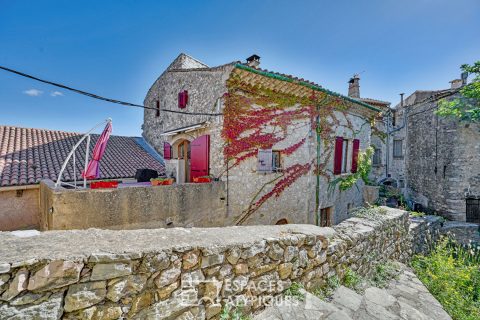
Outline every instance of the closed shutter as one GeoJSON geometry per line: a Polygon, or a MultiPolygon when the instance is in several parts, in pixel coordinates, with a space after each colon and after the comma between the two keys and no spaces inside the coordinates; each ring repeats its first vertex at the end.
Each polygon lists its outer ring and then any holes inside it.
{"type": "Polygon", "coordinates": [[[170,160],[172,157],[171,151],[172,151],[171,145],[167,142],[164,142],[163,147],[163,156],[165,160],[170,160]]]}
{"type": "Polygon", "coordinates": [[[184,90],[185,91],[179,92],[178,97],[178,107],[181,108],[185,108],[187,106],[188,102],[188,91],[184,90]]]}
{"type": "Polygon", "coordinates": [[[272,167],[273,154],[272,149],[260,149],[258,150],[257,159],[258,160],[257,167],[257,172],[262,173],[272,172],[273,168],[272,167]]]}
{"type": "Polygon", "coordinates": [[[358,157],[360,144],[360,140],[358,139],[354,139],[353,142],[352,161],[351,173],[355,173],[357,172],[358,162],[358,157]]]}
{"type": "Polygon", "coordinates": [[[341,137],[336,137],[335,145],[334,162],[334,174],[341,174],[342,168],[342,156],[343,142],[343,138],[341,137]]]}
{"type": "Polygon", "coordinates": [[[209,175],[209,162],[210,140],[210,135],[204,135],[197,138],[191,142],[190,147],[191,152],[190,169],[190,180],[193,181],[193,178],[205,176],[209,175]]]}

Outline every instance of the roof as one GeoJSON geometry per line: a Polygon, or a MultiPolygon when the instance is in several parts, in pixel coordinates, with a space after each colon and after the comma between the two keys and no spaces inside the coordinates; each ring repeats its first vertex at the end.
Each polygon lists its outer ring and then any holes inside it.
{"type": "MultiPolygon", "coordinates": [[[[0,126],[0,187],[36,184],[43,179],[50,179],[55,181],[63,163],[75,143],[81,138],[84,134],[52,130],[25,128],[10,126],[0,126]]],[[[111,136],[108,142],[105,153],[100,163],[100,179],[129,178],[134,177],[136,169],[147,168],[156,170],[160,173],[164,173],[164,165],[151,154],[154,151],[149,151],[136,141],[137,137],[111,136]]],[[[82,143],[76,154],[76,171],[77,179],[81,180],[81,173],[83,167],[86,143],[82,143]]],[[[63,175],[63,181],[73,181],[73,165],[71,160],[63,175]]],[[[92,150],[99,136],[98,134],[93,134],[89,149],[92,150]]]]}
{"type": "Polygon", "coordinates": [[[313,82],[311,82],[302,78],[300,79],[291,75],[274,72],[268,70],[251,67],[242,63],[238,63],[234,65],[237,68],[268,77],[279,80],[297,84],[301,86],[309,88],[318,91],[324,92],[328,94],[345,100],[356,104],[376,112],[381,112],[381,110],[369,104],[359,100],[328,90],[313,82]]]}
{"type": "Polygon", "coordinates": [[[383,108],[388,108],[388,107],[390,104],[390,102],[388,102],[371,98],[358,98],[358,100],[360,100],[366,103],[371,105],[376,106],[383,108]]]}

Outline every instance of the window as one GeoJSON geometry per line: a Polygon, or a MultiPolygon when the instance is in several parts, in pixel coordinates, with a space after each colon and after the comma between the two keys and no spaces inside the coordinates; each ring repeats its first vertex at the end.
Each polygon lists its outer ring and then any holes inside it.
{"type": "Polygon", "coordinates": [[[376,166],[380,166],[382,164],[381,157],[381,149],[376,147],[375,147],[372,161],[372,165],[376,166]]]}
{"type": "Polygon", "coordinates": [[[400,179],[398,185],[399,188],[405,188],[405,181],[402,179],[400,179]]]}
{"type": "Polygon", "coordinates": [[[281,171],[281,152],[279,151],[272,151],[272,170],[275,171],[281,171]]]}
{"type": "Polygon", "coordinates": [[[342,151],[342,168],[341,173],[345,173],[347,172],[348,162],[348,152],[349,140],[345,140],[344,138],[343,142],[342,151]]]}
{"type": "Polygon", "coordinates": [[[159,100],[156,100],[156,117],[159,117],[160,115],[160,104],[159,100]]]}
{"type": "Polygon", "coordinates": [[[281,151],[276,151],[278,150],[273,151],[272,149],[259,149],[257,156],[258,163],[257,164],[257,172],[262,173],[269,173],[274,172],[281,171],[282,168],[281,163],[281,151]]]}
{"type": "Polygon", "coordinates": [[[396,158],[402,158],[403,156],[403,140],[394,140],[393,143],[393,157],[396,158]]]}
{"type": "Polygon", "coordinates": [[[188,91],[184,90],[184,91],[178,93],[178,107],[181,108],[185,108],[187,106],[188,102],[188,91]]]}
{"type": "Polygon", "coordinates": [[[331,226],[331,215],[332,207],[328,207],[326,208],[322,208],[320,211],[320,226],[322,227],[326,227],[331,226]]]}

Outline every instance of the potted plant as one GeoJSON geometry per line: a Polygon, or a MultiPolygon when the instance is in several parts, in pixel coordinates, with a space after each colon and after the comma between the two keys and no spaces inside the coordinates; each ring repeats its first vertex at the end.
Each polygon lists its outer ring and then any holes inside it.
{"type": "Polygon", "coordinates": [[[119,181],[117,180],[102,180],[98,181],[94,181],[90,183],[90,188],[93,189],[99,189],[116,188],[118,187],[119,181]]]}
{"type": "Polygon", "coordinates": [[[150,181],[152,186],[167,185],[172,185],[174,181],[174,179],[172,178],[151,178],[150,181]]]}
{"type": "Polygon", "coordinates": [[[207,175],[208,176],[195,177],[193,178],[193,182],[196,183],[210,183],[212,181],[212,177],[207,175]]]}

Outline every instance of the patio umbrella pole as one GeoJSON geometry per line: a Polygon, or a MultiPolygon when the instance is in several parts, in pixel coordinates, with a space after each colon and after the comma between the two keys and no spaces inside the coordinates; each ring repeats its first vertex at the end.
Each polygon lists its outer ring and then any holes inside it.
{"type": "MultiPolygon", "coordinates": [[[[112,120],[113,119],[109,118],[101,122],[96,125],[86,133],[84,135],[74,146],[70,152],[67,156],[62,166],[58,176],[55,184],[55,188],[56,188],[61,184],[62,184],[61,178],[64,171],[68,163],[68,162],[75,152],[76,150],[82,142],[86,139],[88,139],[87,142],[89,143],[91,133],[99,127],[112,121],[112,120]]],[[[86,158],[88,158],[88,156],[89,146],[88,144],[86,151],[86,158]]],[[[84,187],[86,187],[86,180],[84,177],[84,187]]],[[[85,163],[85,168],[83,169],[86,169],[87,161],[85,163]]],[[[72,184],[65,183],[64,184],[70,185],[72,184]]]]}

